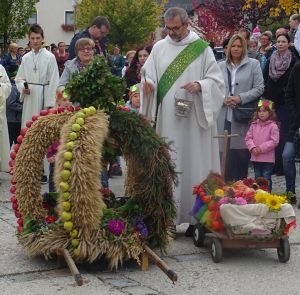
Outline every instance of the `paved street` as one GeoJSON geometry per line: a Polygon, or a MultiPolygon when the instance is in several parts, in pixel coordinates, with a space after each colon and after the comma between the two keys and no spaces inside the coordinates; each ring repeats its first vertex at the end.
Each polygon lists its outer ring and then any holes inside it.
{"type": "MultiPolygon", "coordinates": [[[[11,208],[9,188],[9,175],[0,173],[1,184],[0,189],[0,198],[1,202],[0,213],[0,295],[16,294],[23,295],[52,294],[84,294],[88,295],[99,294],[132,294],[136,295],[167,294],[177,295],[188,294],[248,295],[253,294],[277,295],[300,294],[299,286],[300,268],[300,232],[299,228],[290,239],[291,247],[291,257],[289,262],[285,264],[278,262],[276,249],[229,250],[224,252],[224,258],[221,263],[215,264],[210,256],[208,247],[200,248],[195,248],[191,239],[184,236],[186,225],[179,226],[177,237],[166,255],[162,255],[166,263],[177,273],[179,278],[177,283],[173,284],[157,266],[151,264],[148,271],[144,272],[133,262],[127,263],[117,271],[113,272],[107,271],[106,266],[100,263],[89,265],[78,265],[84,279],[84,286],[77,287],[67,269],[58,267],[56,261],[45,261],[43,257],[29,258],[24,251],[18,244],[15,236],[16,224],[16,219],[11,208]]],[[[119,193],[122,189],[123,181],[122,177],[117,177],[111,180],[111,185],[114,191],[119,193]]],[[[284,178],[274,176],[274,191],[279,192],[284,191],[284,178]]],[[[43,185],[43,190],[47,190],[47,185],[43,185]]],[[[300,185],[297,190],[300,197],[300,185]]],[[[299,210],[295,208],[299,218],[299,210]]]]}

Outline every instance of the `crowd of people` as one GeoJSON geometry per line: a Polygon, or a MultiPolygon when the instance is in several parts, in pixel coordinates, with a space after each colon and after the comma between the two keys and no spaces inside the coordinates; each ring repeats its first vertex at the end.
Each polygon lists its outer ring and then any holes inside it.
{"type": "MultiPolygon", "coordinates": [[[[73,73],[82,71],[93,59],[93,55],[102,55],[106,60],[112,74],[124,78],[128,87],[124,95],[126,105],[134,111],[144,114],[152,123],[158,134],[174,144],[174,151],[171,155],[179,173],[179,184],[174,190],[174,200],[177,211],[176,225],[184,222],[193,223],[189,213],[193,205],[192,192],[193,185],[206,178],[210,171],[220,172],[220,162],[224,149],[222,140],[218,143],[214,137],[227,131],[237,136],[230,138],[227,150],[225,180],[229,182],[247,178],[250,160],[253,164],[255,177],[264,177],[269,180],[269,189],[272,189],[271,174],[284,175],[286,180],[286,192],[291,195],[290,201],[296,203],[295,181],[296,177],[295,160],[299,135],[300,119],[300,88],[299,84],[300,68],[299,60],[300,48],[300,15],[291,15],[289,28],[278,28],[275,33],[275,41],[271,31],[260,32],[257,26],[252,33],[247,28],[241,28],[231,37],[223,41],[225,56],[224,60],[216,61],[213,51],[196,33],[190,30],[188,13],[183,9],[173,6],[165,12],[164,21],[163,38],[154,44],[143,45],[128,51],[124,57],[120,45],[114,44],[110,53],[107,49],[108,35],[110,28],[109,20],[103,16],[96,17],[89,28],[75,34],[67,50],[64,41],[45,49],[43,29],[37,24],[31,26],[28,34],[30,50],[25,50],[14,43],[9,44],[9,52],[1,59],[0,74],[0,171],[8,171],[8,158],[11,147],[16,141],[22,127],[43,109],[53,107],[62,103],[56,100],[57,95],[69,82],[73,73]]],[[[115,163],[111,163],[111,171],[103,170],[101,178],[103,187],[108,187],[108,174],[122,175],[120,160],[117,156],[115,163]]],[[[49,190],[55,190],[52,179],[53,169],[58,142],[50,148],[48,155],[50,168],[49,190]]],[[[187,235],[191,234],[192,226],[187,230],[187,235]]]]}

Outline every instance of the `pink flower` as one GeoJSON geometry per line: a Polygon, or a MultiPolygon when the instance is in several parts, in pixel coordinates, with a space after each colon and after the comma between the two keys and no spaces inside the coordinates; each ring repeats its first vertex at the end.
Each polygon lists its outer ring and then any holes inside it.
{"type": "Polygon", "coordinates": [[[230,203],[229,200],[230,202],[229,197],[224,197],[220,199],[218,203],[221,205],[224,204],[226,204],[230,203]]]}
{"type": "Polygon", "coordinates": [[[125,227],[125,222],[123,220],[117,219],[111,219],[108,223],[107,227],[110,232],[115,235],[119,236],[124,231],[125,227]]]}
{"type": "Polygon", "coordinates": [[[235,197],[235,204],[238,205],[246,205],[247,203],[247,201],[242,197],[235,197]]]}

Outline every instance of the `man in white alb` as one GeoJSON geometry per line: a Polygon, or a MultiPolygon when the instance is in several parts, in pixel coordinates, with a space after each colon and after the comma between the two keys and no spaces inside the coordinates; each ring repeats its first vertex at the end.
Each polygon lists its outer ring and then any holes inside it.
{"type": "Polygon", "coordinates": [[[18,90],[21,94],[20,99],[23,103],[22,126],[23,128],[25,126],[27,121],[30,121],[33,115],[38,115],[42,109],[55,106],[56,89],[58,85],[59,78],[59,74],[55,56],[44,48],[42,48],[42,43],[44,39],[44,33],[42,28],[37,24],[33,24],[29,30],[29,40],[32,50],[23,56],[22,61],[15,79],[18,90]]]}
{"type": "MultiPolygon", "coordinates": [[[[210,171],[220,172],[220,165],[218,143],[212,136],[217,135],[216,120],[225,96],[225,90],[223,78],[212,51],[206,42],[200,39],[195,33],[188,30],[188,16],[184,8],[172,7],[166,11],[164,16],[165,24],[165,30],[169,33],[166,38],[157,42],[154,46],[150,55],[142,69],[142,93],[140,110],[151,120],[156,122],[156,131],[161,136],[172,142],[175,150],[171,155],[176,164],[180,184],[174,189],[174,198],[177,214],[176,224],[187,223],[195,223],[190,214],[194,201],[192,194],[193,185],[198,184],[206,178],[210,171]],[[191,102],[184,115],[178,109],[183,105],[175,104],[176,98],[191,102]]],[[[192,231],[191,225],[185,234],[191,235],[192,231]]]]}

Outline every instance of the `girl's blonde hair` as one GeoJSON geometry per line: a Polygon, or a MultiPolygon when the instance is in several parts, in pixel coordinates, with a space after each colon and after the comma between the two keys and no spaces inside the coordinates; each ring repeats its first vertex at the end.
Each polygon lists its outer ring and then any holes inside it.
{"type": "Polygon", "coordinates": [[[240,40],[242,45],[242,52],[241,61],[247,54],[247,43],[245,39],[241,35],[237,34],[234,34],[230,39],[227,48],[227,61],[228,63],[232,63],[233,62],[231,52],[231,48],[233,44],[236,40],[240,40]]]}

